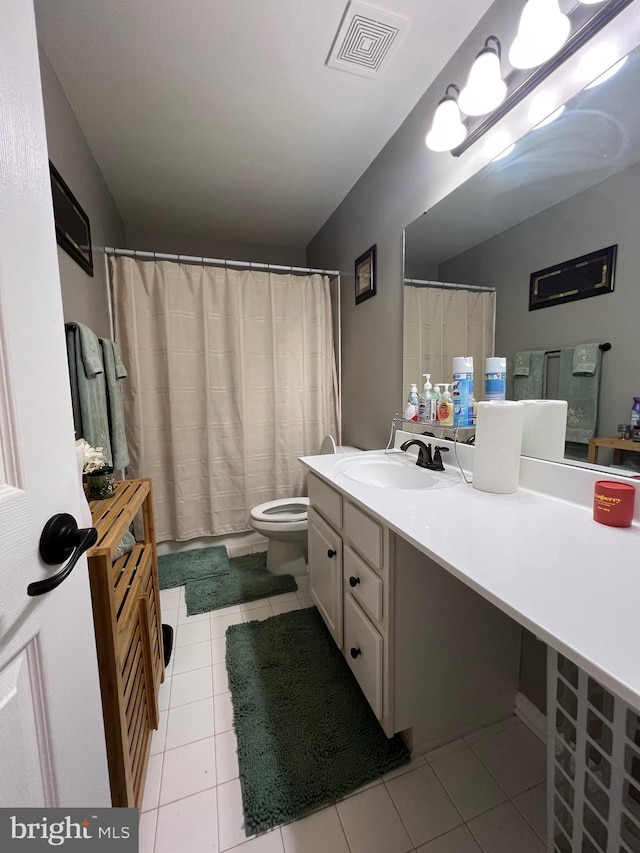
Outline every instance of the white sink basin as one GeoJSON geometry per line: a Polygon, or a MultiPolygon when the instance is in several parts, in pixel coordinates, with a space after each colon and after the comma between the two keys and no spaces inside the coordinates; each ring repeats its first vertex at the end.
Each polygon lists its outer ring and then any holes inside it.
{"type": "Polygon", "coordinates": [[[336,464],[336,471],[363,484],[385,488],[400,489],[424,489],[441,488],[456,485],[461,481],[460,475],[450,470],[439,472],[430,471],[416,465],[416,457],[392,452],[385,455],[368,455],[362,454],[344,459],[336,464]]]}

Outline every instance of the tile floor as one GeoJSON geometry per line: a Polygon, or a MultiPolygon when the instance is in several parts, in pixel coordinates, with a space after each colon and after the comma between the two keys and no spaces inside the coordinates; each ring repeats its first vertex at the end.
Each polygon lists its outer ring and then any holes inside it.
{"type": "Polygon", "coordinates": [[[160,694],[160,728],[154,733],[140,826],[140,853],[176,853],[180,851],[217,853],[232,850],[236,853],[508,853],[545,853],[545,754],[542,742],[514,717],[422,756],[344,799],[301,820],[248,840],[244,832],[241,796],[231,702],[224,661],[226,628],[233,623],[270,617],[286,611],[312,605],[304,580],[297,592],[193,617],[186,617],[184,587],[161,592],[162,620],[175,626],[174,650],[160,694]]]}

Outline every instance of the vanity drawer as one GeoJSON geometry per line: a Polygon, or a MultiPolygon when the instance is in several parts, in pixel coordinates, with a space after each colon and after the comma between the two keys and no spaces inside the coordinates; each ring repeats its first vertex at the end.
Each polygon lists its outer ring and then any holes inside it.
{"type": "Polygon", "coordinates": [[[383,614],[383,583],[380,577],[349,547],[344,546],[343,562],[345,590],[350,592],[377,621],[381,621],[383,614]]]}
{"type": "Polygon", "coordinates": [[[382,719],[382,677],[383,639],[360,609],[351,596],[346,595],[344,605],[344,652],[347,661],[378,720],[382,719]]]}
{"type": "Polygon", "coordinates": [[[319,478],[313,474],[309,472],[308,481],[308,491],[311,504],[330,522],[339,529],[342,527],[342,499],[341,495],[319,478]]]}
{"type": "Polygon", "coordinates": [[[374,568],[382,569],[384,564],[383,543],[383,530],[381,525],[352,504],[344,501],[344,533],[354,547],[374,568]]]}

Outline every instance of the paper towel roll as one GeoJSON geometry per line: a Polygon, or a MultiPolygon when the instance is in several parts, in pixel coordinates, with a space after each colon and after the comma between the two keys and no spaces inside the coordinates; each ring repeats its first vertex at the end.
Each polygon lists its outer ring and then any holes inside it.
{"type": "Polygon", "coordinates": [[[473,471],[473,486],[477,489],[489,492],[506,494],[514,492],[518,489],[519,478],[523,415],[524,407],[522,401],[483,401],[478,403],[473,471]]]}
{"type": "Polygon", "coordinates": [[[524,407],[521,455],[552,461],[560,461],[564,460],[567,413],[567,402],[563,400],[523,400],[524,407]]]}

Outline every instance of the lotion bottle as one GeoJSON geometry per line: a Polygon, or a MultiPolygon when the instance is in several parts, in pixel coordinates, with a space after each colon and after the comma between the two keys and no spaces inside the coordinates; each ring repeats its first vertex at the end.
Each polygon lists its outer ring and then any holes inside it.
{"type": "Polygon", "coordinates": [[[423,395],[420,400],[418,419],[420,422],[427,423],[431,422],[435,420],[435,400],[430,379],[430,374],[422,374],[425,381],[423,389],[423,395]]]}
{"type": "Polygon", "coordinates": [[[417,390],[417,386],[414,382],[411,386],[410,393],[408,398],[407,407],[405,411],[405,419],[417,421],[418,419],[419,403],[420,403],[417,390]]]}
{"type": "Polygon", "coordinates": [[[442,426],[453,426],[453,403],[449,387],[450,383],[443,383],[445,389],[440,400],[438,408],[438,420],[442,426]]]}

